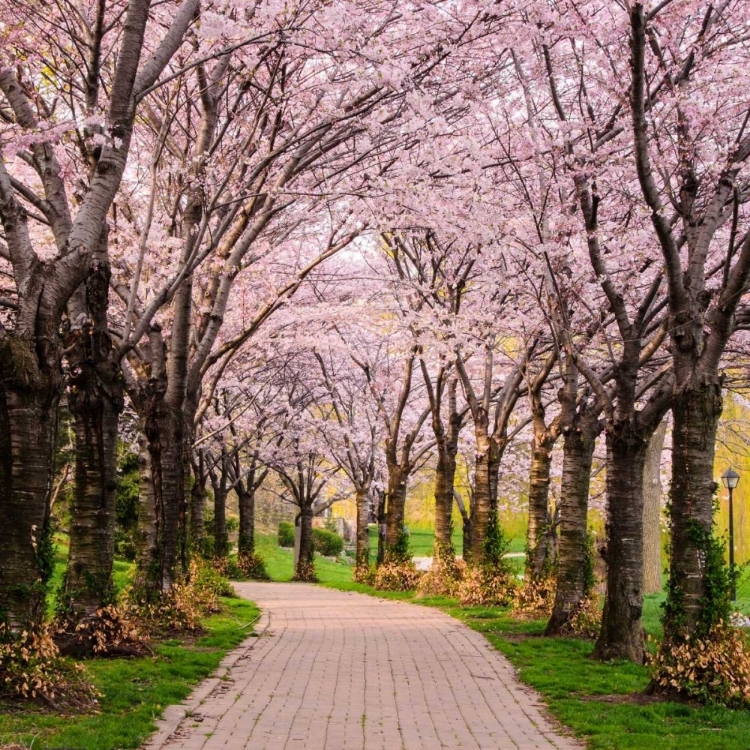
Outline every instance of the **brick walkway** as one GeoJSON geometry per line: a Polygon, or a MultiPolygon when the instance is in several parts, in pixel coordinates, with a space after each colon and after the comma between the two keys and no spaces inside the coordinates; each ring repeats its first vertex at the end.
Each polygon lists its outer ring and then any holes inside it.
{"type": "Polygon", "coordinates": [[[583,746],[559,733],[543,714],[537,695],[519,683],[510,664],[479,634],[435,609],[300,584],[236,583],[239,594],[258,603],[264,613],[258,627],[261,637],[249,639],[226,659],[219,676],[204,683],[184,706],[167,709],[160,731],[146,747],[170,750],[436,750],[576,749],[583,746]]]}

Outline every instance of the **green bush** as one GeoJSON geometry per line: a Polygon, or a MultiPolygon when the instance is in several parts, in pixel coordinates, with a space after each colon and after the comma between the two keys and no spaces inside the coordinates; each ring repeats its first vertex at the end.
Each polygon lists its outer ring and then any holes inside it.
{"type": "Polygon", "coordinates": [[[291,522],[283,521],[279,523],[278,532],[278,543],[280,547],[294,547],[294,526],[291,522]]]}
{"type": "Polygon", "coordinates": [[[322,555],[327,556],[338,556],[343,550],[344,541],[337,533],[325,529],[313,528],[313,549],[322,555]]]}

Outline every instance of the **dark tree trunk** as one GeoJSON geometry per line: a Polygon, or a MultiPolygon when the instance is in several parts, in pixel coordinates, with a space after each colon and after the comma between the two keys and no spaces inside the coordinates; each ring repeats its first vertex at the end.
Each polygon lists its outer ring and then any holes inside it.
{"type": "Polygon", "coordinates": [[[205,509],[207,497],[206,485],[208,480],[208,475],[205,464],[205,454],[199,450],[192,463],[193,471],[193,481],[190,494],[190,539],[192,547],[195,551],[200,552],[202,548],[205,531],[205,509]]]}
{"type": "Polygon", "coordinates": [[[671,594],[665,625],[665,635],[676,638],[692,634],[701,623],[706,586],[705,545],[712,531],[714,495],[717,487],[713,479],[716,431],[722,410],[721,384],[715,381],[691,384],[675,392],[672,403],[673,427],[671,506],[671,553],[670,580],[679,586],[679,601],[671,594]]]}
{"type": "Polygon", "coordinates": [[[379,489],[378,494],[377,515],[378,537],[377,559],[376,563],[379,567],[385,561],[386,541],[386,530],[387,526],[386,521],[386,493],[379,489]]]}
{"type": "Polygon", "coordinates": [[[471,515],[471,550],[470,559],[473,564],[477,564],[482,561],[484,553],[484,545],[491,511],[496,502],[498,462],[496,456],[496,450],[492,439],[483,434],[477,434],[477,452],[475,458],[475,480],[470,511],[471,515]]]}
{"type": "Polygon", "coordinates": [[[539,579],[550,572],[555,554],[553,521],[549,505],[549,491],[552,456],[549,446],[534,439],[532,443],[532,449],[529,488],[529,509],[526,547],[527,551],[526,564],[526,575],[531,580],[539,579]]]}
{"type": "Polygon", "coordinates": [[[238,491],[239,519],[238,556],[245,556],[250,557],[255,554],[255,489],[249,479],[247,488],[238,491]]]}
{"type": "Polygon", "coordinates": [[[644,594],[657,593],[662,590],[662,563],[661,554],[662,550],[661,533],[661,461],[668,420],[664,419],[651,438],[647,452],[644,470],[643,490],[644,500],[644,594]]]}
{"type": "Polygon", "coordinates": [[[394,548],[400,540],[404,527],[407,474],[399,465],[389,465],[389,472],[386,511],[386,557],[390,548],[394,548]]]}
{"type": "Polygon", "coordinates": [[[187,569],[187,553],[186,522],[189,473],[186,469],[189,461],[186,450],[185,429],[185,418],[181,410],[172,409],[164,399],[157,396],[150,405],[146,422],[145,433],[147,437],[153,488],[155,527],[153,562],[145,569],[150,579],[149,589],[163,593],[169,592],[177,577],[187,569]]]}
{"type": "Polygon", "coordinates": [[[299,553],[294,576],[294,580],[299,581],[316,581],[314,565],[314,554],[312,534],[312,524],[313,514],[311,508],[303,508],[297,517],[296,522],[299,526],[300,532],[299,553]]]}
{"type": "Polygon", "coordinates": [[[119,417],[124,405],[123,392],[124,384],[118,363],[114,361],[112,344],[107,325],[108,296],[110,271],[107,262],[102,259],[85,282],[86,304],[93,323],[70,333],[66,349],[70,372],[69,407],[74,419],[76,442],[76,458],[69,554],[62,599],[65,614],[75,620],[90,616],[99,608],[114,600],[113,574],[116,497],[117,445],[119,417]]]}
{"type": "Polygon", "coordinates": [[[445,553],[452,557],[456,556],[452,541],[452,516],[456,467],[456,457],[448,445],[443,448],[439,449],[435,481],[435,556],[445,553]]]}
{"type": "Polygon", "coordinates": [[[602,660],[627,659],[642,664],[645,656],[645,637],[641,621],[643,602],[643,472],[649,435],[640,435],[627,424],[621,424],[607,430],[607,591],[601,629],[593,655],[602,660]]]}
{"type": "Polygon", "coordinates": [[[2,557],[0,568],[0,614],[14,630],[38,626],[44,615],[46,585],[52,570],[52,547],[49,522],[49,505],[54,472],[54,455],[56,439],[61,373],[57,370],[44,373],[40,371],[36,352],[31,342],[9,335],[0,341],[0,376],[2,380],[0,391],[0,516],[4,525],[2,557]]]}
{"type": "Polygon", "coordinates": [[[368,520],[368,492],[364,489],[359,489],[356,494],[356,543],[355,572],[361,575],[369,572],[369,543],[368,520]]]}
{"type": "Polygon", "coordinates": [[[228,536],[226,526],[226,506],[227,494],[226,490],[222,488],[214,489],[214,557],[219,558],[225,558],[228,554],[228,536]]]}
{"type": "Polygon", "coordinates": [[[560,533],[558,553],[558,571],[555,601],[552,614],[545,630],[546,635],[557,635],[563,632],[586,594],[587,548],[587,512],[593,454],[598,427],[595,420],[582,420],[565,433],[560,510],[560,533]]]}

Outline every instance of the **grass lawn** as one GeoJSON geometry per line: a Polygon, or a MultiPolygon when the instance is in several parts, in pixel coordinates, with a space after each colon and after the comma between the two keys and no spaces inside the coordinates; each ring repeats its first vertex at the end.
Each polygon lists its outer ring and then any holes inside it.
{"type": "MultiPolygon", "coordinates": [[[[101,694],[98,713],[60,715],[26,706],[20,711],[19,706],[0,703],[0,744],[19,744],[37,749],[65,748],[71,750],[113,750],[117,748],[138,748],[155,729],[155,723],[165,707],[181,702],[195,686],[215,670],[226,653],[238,645],[252,633],[252,624],[260,612],[253,603],[243,599],[222,599],[225,611],[206,618],[203,624],[205,631],[200,637],[168,640],[152,644],[154,655],[142,658],[93,659],[84,662],[87,672],[101,694]]],[[[61,584],[68,550],[63,544],[58,544],[48,606],[50,613],[54,607],[54,594],[61,584]]],[[[120,590],[126,584],[130,563],[115,561],[115,583],[120,590]]]]}
{"type": "Polygon", "coordinates": [[[0,705],[0,744],[19,744],[41,749],[61,748],[80,750],[113,750],[117,748],[138,748],[155,728],[155,723],[165,707],[181,702],[190,692],[192,688],[215,670],[226,653],[244,640],[252,631],[250,626],[259,612],[252,602],[240,599],[222,599],[226,611],[208,618],[204,621],[205,633],[197,639],[169,640],[153,645],[154,656],[134,659],[112,659],[90,660],[84,665],[101,694],[99,713],[86,715],[74,714],[63,716],[33,709],[16,710],[6,705],[0,705]]]}

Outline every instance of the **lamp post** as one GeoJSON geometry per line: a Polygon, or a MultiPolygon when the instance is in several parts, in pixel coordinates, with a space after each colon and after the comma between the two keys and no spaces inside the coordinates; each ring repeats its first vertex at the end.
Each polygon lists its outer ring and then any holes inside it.
{"type": "Polygon", "coordinates": [[[740,477],[731,467],[724,472],[721,478],[725,486],[728,490],[729,500],[729,560],[731,580],[731,587],[730,594],[732,602],[736,600],[736,582],[735,571],[734,548],[734,533],[733,510],[733,490],[737,487],[740,477]]]}

